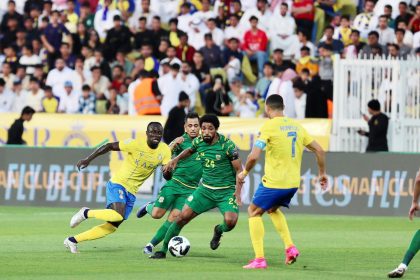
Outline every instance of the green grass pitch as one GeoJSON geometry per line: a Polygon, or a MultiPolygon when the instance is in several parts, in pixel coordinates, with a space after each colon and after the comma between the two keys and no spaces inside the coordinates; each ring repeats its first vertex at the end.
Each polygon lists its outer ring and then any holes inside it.
{"type": "MultiPolygon", "coordinates": [[[[248,230],[246,213],[241,213],[238,225],[232,232],[226,233],[218,250],[213,252],[209,247],[213,226],[222,220],[217,212],[203,214],[186,227],[181,234],[191,241],[191,250],[188,256],[183,258],[173,258],[170,254],[166,260],[149,260],[141,251],[142,246],[147,243],[162,221],[154,220],[149,217],[138,219],[133,214],[120,228],[117,232],[103,239],[83,243],[79,245],[80,254],[72,255],[63,248],[63,241],[66,236],[72,235],[100,223],[100,221],[88,220],[75,229],[69,229],[69,221],[76,209],[32,208],[4,207],[0,208],[0,279],[183,279],[241,279],[341,279],[386,279],[386,273],[399,264],[414,232],[418,228],[419,220],[411,223],[405,218],[360,217],[301,215],[286,214],[294,241],[300,250],[301,255],[296,263],[290,266],[285,266],[283,245],[273,227],[269,218],[265,216],[265,247],[269,268],[264,271],[246,271],[241,268],[253,257],[248,230]]],[[[420,279],[420,256],[414,260],[404,279],[420,279]]]]}

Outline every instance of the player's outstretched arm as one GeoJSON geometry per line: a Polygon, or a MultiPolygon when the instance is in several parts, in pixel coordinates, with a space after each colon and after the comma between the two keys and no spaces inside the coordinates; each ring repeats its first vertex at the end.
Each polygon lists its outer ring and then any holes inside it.
{"type": "Polygon", "coordinates": [[[322,189],[324,190],[327,188],[328,184],[328,179],[326,173],[326,166],[325,153],[321,146],[315,141],[313,141],[305,147],[311,151],[314,152],[317,160],[318,169],[319,175],[318,179],[322,189]]]}
{"type": "Polygon", "coordinates": [[[410,208],[409,212],[409,216],[410,220],[413,220],[414,215],[415,217],[416,212],[420,210],[420,207],[418,202],[420,197],[420,169],[419,172],[417,174],[415,182],[415,189],[414,189],[412,205],[410,208]]]}
{"type": "Polygon", "coordinates": [[[97,149],[90,155],[86,158],[79,161],[76,165],[79,171],[87,167],[90,163],[93,160],[97,157],[101,155],[105,154],[111,151],[120,151],[119,144],[119,142],[114,142],[112,143],[108,143],[103,145],[97,149]]]}
{"type": "Polygon", "coordinates": [[[168,145],[171,151],[172,151],[177,147],[184,142],[184,138],[181,136],[179,137],[178,137],[175,139],[168,145]]]}
{"type": "Polygon", "coordinates": [[[176,166],[179,160],[182,160],[189,157],[190,156],[194,153],[194,150],[190,148],[189,148],[187,149],[186,149],[182,152],[176,157],[171,160],[168,164],[163,167],[163,171],[166,172],[170,172],[175,169],[176,166]]]}
{"type": "Polygon", "coordinates": [[[251,153],[248,155],[244,170],[239,174],[238,175],[238,179],[239,179],[243,182],[245,178],[252,169],[256,164],[263,150],[259,147],[258,146],[254,146],[252,149],[251,153]]]}

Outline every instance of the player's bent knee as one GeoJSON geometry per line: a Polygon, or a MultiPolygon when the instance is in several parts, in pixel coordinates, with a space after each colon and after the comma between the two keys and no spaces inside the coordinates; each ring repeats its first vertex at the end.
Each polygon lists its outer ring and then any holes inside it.
{"type": "Polygon", "coordinates": [[[236,226],[237,222],[238,219],[234,217],[230,218],[226,218],[225,221],[226,224],[229,230],[229,231],[233,229],[236,226]]]}
{"type": "Polygon", "coordinates": [[[114,210],[113,210],[111,214],[108,219],[109,222],[122,222],[124,218],[123,217],[121,214],[114,210]]]}
{"type": "Polygon", "coordinates": [[[151,217],[155,219],[159,219],[161,218],[165,215],[166,211],[165,209],[158,208],[154,208],[152,212],[151,217]]]}
{"type": "Polygon", "coordinates": [[[124,221],[121,221],[117,222],[108,222],[115,227],[115,228],[114,232],[123,222],[124,221]]]}
{"type": "Polygon", "coordinates": [[[264,212],[264,210],[263,209],[256,206],[252,204],[248,207],[248,211],[249,217],[254,217],[261,216],[264,212]]]}

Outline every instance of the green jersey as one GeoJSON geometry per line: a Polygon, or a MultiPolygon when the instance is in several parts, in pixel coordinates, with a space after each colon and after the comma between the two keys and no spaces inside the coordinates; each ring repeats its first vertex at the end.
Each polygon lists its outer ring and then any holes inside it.
{"type": "MultiPolygon", "coordinates": [[[[183,160],[179,161],[171,179],[187,187],[192,188],[196,188],[201,178],[202,174],[202,167],[200,159],[198,153],[194,153],[189,157],[183,160]]],[[[184,139],[183,143],[174,148],[172,152],[173,156],[177,156],[183,151],[190,148],[193,140],[190,138],[188,134],[184,133],[182,136],[184,139]]]]}
{"type": "Polygon", "coordinates": [[[217,142],[211,145],[205,142],[201,135],[193,140],[191,148],[194,152],[197,152],[201,160],[203,170],[202,181],[203,186],[212,189],[220,189],[235,188],[236,182],[236,173],[231,163],[232,160],[238,159],[238,151],[234,142],[222,135],[218,134],[219,138],[217,142]]]}

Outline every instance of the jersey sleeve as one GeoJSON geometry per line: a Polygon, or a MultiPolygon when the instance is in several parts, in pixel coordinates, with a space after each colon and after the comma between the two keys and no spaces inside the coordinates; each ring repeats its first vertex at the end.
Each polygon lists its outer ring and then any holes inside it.
{"type": "Polygon", "coordinates": [[[171,159],[172,154],[170,149],[165,143],[165,147],[163,155],[162,164],[163,165],[164,165],[168,164],[171,159]]]}
{"type": "Polygon", "coordinates": [[[119,146],[120,150],[126,152],[131,153],[135,151],[137,149],[138,145],[134,139],[130,138],[119,142],[119,146]]]}
{"type": "Polygon", "coordinates": [[[303,145],[306,146],[310,144],[310,143],[314,141],[313,137],[309,135],[309,134],[305,128],[301,127],[302,131],[303,141],[303,145]]]}
{"type": "Polygon", "coordinates": [[[193,152],[196,152],[198,148],[198,146],[200,142],[200,137],[196,137],[192,142],[192,144],[190,148],[193,152]]]}
{"type": "Polygon", "coordinates": [[[268,142],[269,138],[269,134],[268,123],[266,122],[261,128],[259,132],[259,135],[254,145],[255,146],[263,150],[264,150],[268,142]]]}
{"type": "Polygon", "coordinates": [[[239,153],[238,149],[233,141],[229,140],[228,140],[225,145],[225,150],[226,154],[229,159],[229,160],[233,161],[239,158],[239,153]]]}

